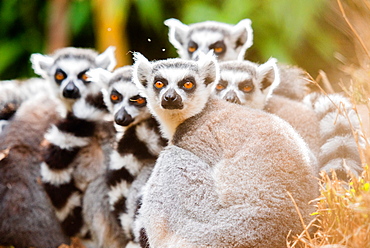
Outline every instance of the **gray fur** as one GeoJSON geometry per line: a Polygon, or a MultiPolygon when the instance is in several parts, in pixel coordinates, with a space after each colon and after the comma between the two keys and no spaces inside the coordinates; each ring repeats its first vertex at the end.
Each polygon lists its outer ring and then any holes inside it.
{"type": "MultiPolygon", "coordinates": [[[[232,60],[236,59],[243,60],[247,49],[253,45],[253,31],[251,27],[251,21],[247,19],[242,20],[235,25],[212,21],[208,21],[187,25],[176,19],[172,18],[164,22],[169,28],[169,40],[177,50],[181,58],[186,59],[191,59],[193,60],[197,58],[201,52],[206,53],[215,48],[213,45],[218,42],[223,42],[224,48],[224,52],[218,54],[218,60],[232,60]],[[194,52],[189,53],[188,48],[191,44],[192,41],[198,47],[194,52]],[[203,38],[207,36],[207,40],[203,38]]],[[[216,49],[215,52],[217,56],[216,49]]]]}
{"type": "Polygon", "coordinates": [[[282,88],[293,87],[285,82],[291,80],[286,75],[287,71],[282,72],[280,68],[274,67],[274,63],[265,63],[260,65],[247,61],[229,61],[220,63],[220,81],[214,91],[216,96],[227,101],[254,108],[265,110],[278,116],[288,122],[303,138],[307,143],[315,156],[318,156],[320,147],[319,126],[318,118],[314,110],[310,107],[299,101],[295,101],[290,98],[275,94],[282,88]],[[249,92],[243,92],[241,88],[246,80],[254,88],[249,92]],[[268,75],[275,75],[280,78],[277,80],[272,76],[268,75]],[[265,87],[260,83],[264,80],[265,87]],[[277,73],[272,72],[277,70],[277,73]]]}
{"type": "Polygon", "coordinates": [[[55,248],[62,244],[69,244],[69,240],[63,233],[60,225],[56,217],[52,206],[43,188],[39,182],[40,178],[39,165],[41,161],[40,155],[42,148],[42,143],[43,135],[51,123],[55,122],[59,114],[56,110],[59,104],[47,97],[38,96],[28,100],[19,108],[12,122],[8,125],[0,136],[1,142],[0,150],[3,152],[9,149],[9,153],[4,159],[0,159],[0,245],[20,247],[24,247],[55,248]]]}
{"type": "Polygon", "coordinates": [[[105,175],[102,175],[89,184],[88,188],[86,190],[83,202],[83,212],[85,221],[88,226],[94,243],[94,247],[99,248],[121,248],[125,246],[127,242],[127,240],[121,228],[115,218],[112,214],[110,210],[108,195],[109,189],[106,183],[105,175]]]}
{"type": "MultiPolygon", "coordinates": [[[[175,130],[170,137],[172,145],[164,150],[158,159],[153,172],[145,188],[140,216],[148,236],[150,247],[286,247],[286,238],[290,230],[293,235],[302,232],[302,226],[292,201],[286,192],[291,193],[306,223],[313,218],[309,215],[315,208],[307,203],[318,195],[318,184],[316,179],[315,160],[306,144],[288,123],[277,117],[258,110],[243,107],[210,97],[211,91],[203,88],[212,89],[214,83],[200,86],[204,83],[195,71],[181,71],[182,74],[191,73],[197,80],[194,95],[203,93],[202,98],[191,99],[199,111],[190,111],[187,107],[175,109],[163,108],[153,92],[153,80],[147,80],[147,85],[142,85],[139,78],[150,78],[161,73],[163,69],[169,77],[169,85],[175,85],[177,77],[170,77],[171,60],[150,62],[141,56],[136,56],[134,75],[134,82],[141,87],[148,99],[149,106],[158,119],[164,130],[168,130],[167,126],[173,125],[175,130]],[[155,72],[149,71],[143,76],[141,68],[143,64],[146,69],[156,66],[162,68],[155,72]]],[[[202,71],[205,63],[191,62],[202,71]]],[[[201,59],[210,62],[214,59],[208,55],[201,59]]],[[[185,107],[190,99],[183,97],[185,107]]],[[[180,59],[177,63],[190,63],[180,59]]]]}
{"type": "Polygon", "coordinates": [[[339,179],[346,180],[349,178],[349,174],[357,177],[360,176],[363,170],[358,147],[365,148],[365,139],[361,130],[360,121],[349,99],[340,94],[333,94],[325,95],[317,93],[311,93],[304,98],[304,103],[313,108],[317,115],[320,127],[320,131],[319,135],[320,139],[320,149],[318,157],[320,170],[324,171],[330,174],[333,169],[335,171],[339,179]]]}

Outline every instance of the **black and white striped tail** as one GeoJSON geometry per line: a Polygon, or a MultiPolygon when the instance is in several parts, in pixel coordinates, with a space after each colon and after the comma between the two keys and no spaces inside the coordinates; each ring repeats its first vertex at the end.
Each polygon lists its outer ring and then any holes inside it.
{"type": "Polygon", "coordinates": [[[87,156],[79,153],[90,144],[97,130],[97,121],[101,121],[104,115],[108,112],[106,107],[103,103],[102,96],[103,95],[99,94],[95,97],[89,96],[76,102],[73,108],[73,113],[68,113],[66,117],[62,119],[48,130],[44,137],[48,144],[44,151],[43,160],[41,164],[41,174],[44,187],[53,204],[58,218],[62,225],[65,232],[68,236],[74,236],[78,234],[82,237],[88,235],[88,231],[84,227],[84,223],[82,215],[82,200],[85,187],[81,187],[81,183],[77,183],[73,173],[77,170],[79,165],[74,161],[79,161],[79,156],[87,156]]]}
{"type": "Polygon", "coordinates": [[[360,123],[356,112],[353,110],[351,102],[345,97],[339,94],[321,95],[317,93],[312,93],[306,97],[304,101],[312,106],[317,114],[320,122],[320,149],[318,161],[319,161],[320,170],[330,174],[333,169],[340,180],[347,180],[350,174],[355,176],[359,176],[363,170],[360,158],[358,145],[364,145],[364,140],[360,130],[360,123]]]}
{"type": "Polygon", "coordinates": [[[109,203],[112,211],[121,225],[128,240],[133,240],[132,227],[138,207],[140,206],[140,198],[139,194],[136,196],[137,200],[129,200],[128,198],[131,190],[131,186],[145,166],[154,166],[155,161],[163,148],[168,143],[161,136],[158,124],[154,118],[149,119],[139,123],[128,128],[122,137],[118,142],[117,147],[112,153],[110,159],[110,164],[106,179],[109,189],[109,203]]]}

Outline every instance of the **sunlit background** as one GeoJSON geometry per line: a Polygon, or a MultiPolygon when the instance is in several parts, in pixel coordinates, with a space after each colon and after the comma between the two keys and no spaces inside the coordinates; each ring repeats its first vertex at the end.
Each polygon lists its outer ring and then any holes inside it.
{"type": "Polygon", "coordinates": [[[187,24],[209,20],[212,20],[234,24],[245,18],[251,19],[254,32],[254,45],[247,51],[246,59],[261,63],[274,56],[281,62],[299,66],[305,69],[315,78],[321,78],[320,71],[324,72],[337,91],[337,83],[344,80],[349,70],[367,66],[365,53],[362,46],[343,16],[345,14],[364,41],[369,41],[370,7],[369,1],[357,0],[236,0],[99,0],[2,0],[0,6],[0,80],[31,77],[35,76],[30,65],[29,58],[32,53],[52,53],[55,49],[67,46],[86,47],[93,48],[101,52],[108,46],[113,45],[117,47],[118,66],[132,64],[132,51],[139,51],[150,59],[162,59],[170,57],[177,57],[177,53],[168,40],[168,28],[162,23],[169,18],[176,18],[187,24]],[[342,4],[344,12],[339,9],[342,4]]]}

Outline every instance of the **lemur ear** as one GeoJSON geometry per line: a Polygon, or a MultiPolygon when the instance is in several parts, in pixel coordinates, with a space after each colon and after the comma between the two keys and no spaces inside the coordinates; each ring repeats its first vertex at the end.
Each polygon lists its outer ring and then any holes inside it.
{"type": "Polygon", "coordinates": [[[231,36],[235,45],[235,48],[240,48],[240,51],[237,59],[240,60],[244,60],[244,57],[247,49],[251,47],[253,44],[253,30],[251,26],[252,21],[249,19],[243,19],[233,27],[231,36]]]}
{"type": "Polygon", "coordinates": [[[189,26],[184,24],[180,21],[176,19],[172,18],[171,19],[167,19],[164,23],[165,25],[169,27],[169,31],[168,36],[169,36],[169,40],[173,46],[177,49],[179,53],[185,52],[184,49],[184,43],[189,30],[189,26]]]}
{"type": "Polygon", "coordinates": [[[94,68],[96,69],[91,69],[86,72],[89,81],[92,82],[96,83],[104,88],[106,88],[107,87],[109,82],[112,77],[113,73],[107,70],[100,68],[94,68]]]}
{"type": "Polygon", "coordinates": [[[133,67],[133,80],[136,86],[140,89],[141,89],[145,88],[148,84],[148,80],[149,80],[147,76],[151,74],[152,66],[150,62],[141,53],[135,52],[134,55],[134,62],[135,60],[133,67]]]}
{"type": "Polygon", "coordinates": [[[54,61],[54,60],[51,56],[39,54],[40,53],[36,53],[31,55],[30,60],[32,64],[32,67],[35,73],[39,75],[44,78],[45,78],[48,76],[48,72],[51,66],[53,65],[54,61]]]}
{"type": "Polygon", "coordinates": [[[108,70],[108,71],[112,71],[116,65],[117,64],[115,56],[115,52],[116,48],[113,46],[109,46],[104,52],[100,54],[96,57],[95,61],[98,67],[108,70]]]}
{"type": "Polygon", "coordinates": [[[274,89],[280,84],[280,75],[279,70],[277,66],[277,60],[274,58],[270,58],[266,63],[262,64],[257,68],[258,74],[259,76],[260,74],[260,82],[261,90],[266,92],[266,94],[268,97],[272,94],[274,89]]]}
{"type": "Polygon", "coordinates": [[[212,50],[207,53],[208,54],[200,53],[199,58],[197,62],[200,69],[199,69],[201,77],[203,77],[205,82],[206,86],[210,85],[219,80],[219,74],[220,76],[219,67],[216,58],[213,52],[213,50],[212,50]]]}

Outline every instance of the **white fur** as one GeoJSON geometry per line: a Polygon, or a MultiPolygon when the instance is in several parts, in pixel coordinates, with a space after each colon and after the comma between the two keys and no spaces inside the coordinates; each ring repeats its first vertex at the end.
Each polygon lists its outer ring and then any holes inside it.
{"type": "Polygon", "coordinates": [[[111,160],[109,167],[110,170],[118,170],[124,167],[133,175],[137,175],[142,167],[142,163],[132,154],[126,154],[122,156],[115,150],[111,152],[110,158],[110,162],[111,160]]]}
{"type": "Polygon", "coordinates": [[[112,210],[114,210],[114,205],[120,198],[121,200],[122,195],[126,197],[128,196],[130,185],[125,181],[120,181],[119,183],[111,187],[108,193],[109,199],[109,203],[111,207],[112,210]]]}
{"type": "Polygon", "coordinates": [[[49,168],[45,162],[42,162],[40,166],[41,168],[41,173],[42,181],[45,183],[49,183],[55,186],[59,186],[59,185],[68,183],[71,181],[72,177],[73,168],[68,168],[64,170],[53,170],[49,168]]]}
{"type": "Polygon", "coordinates": [[[70,149],[74,147],[81,147],[85,146],[89,144],[89,138],[85,138],[77,137],[72,134],[60,131],[55,125],[52,125],[51,127],[45,135],[45,139],[51,143],[63,149],[70,149]]]}

